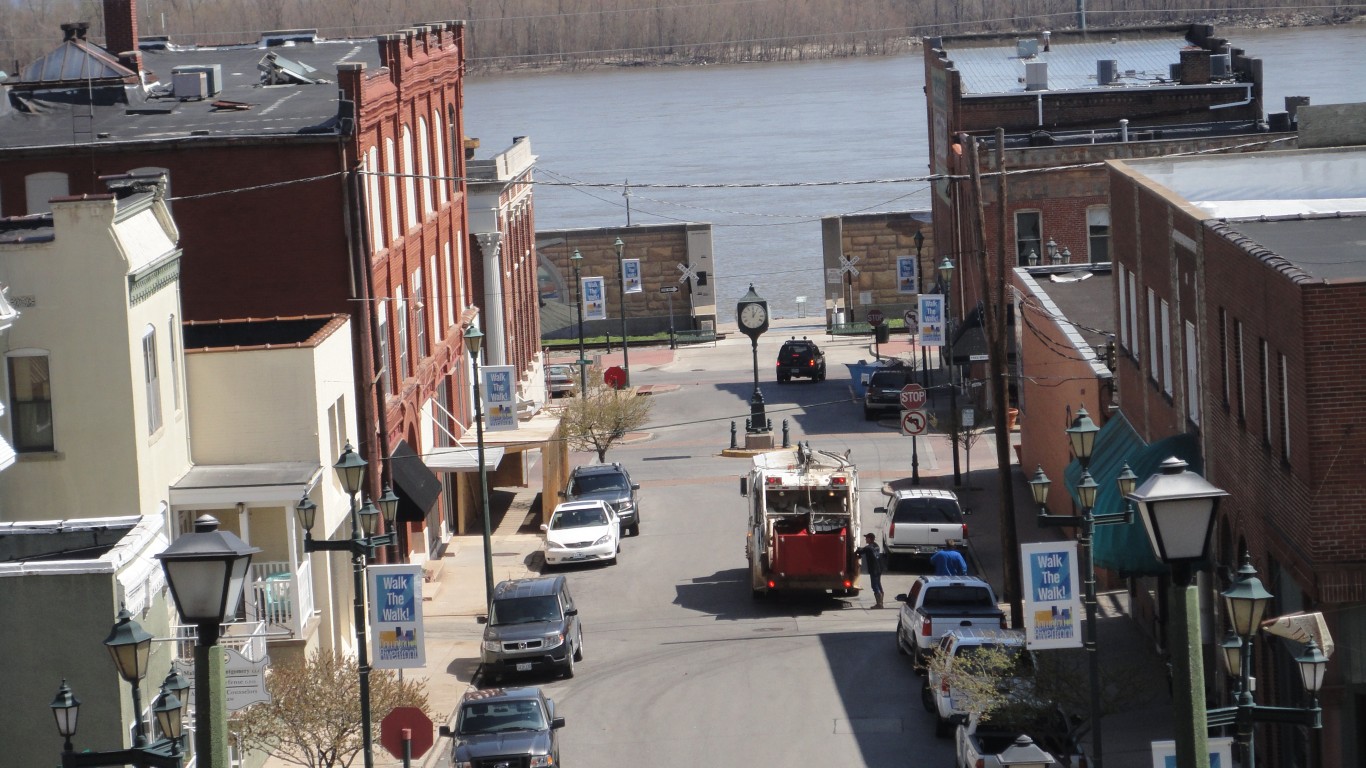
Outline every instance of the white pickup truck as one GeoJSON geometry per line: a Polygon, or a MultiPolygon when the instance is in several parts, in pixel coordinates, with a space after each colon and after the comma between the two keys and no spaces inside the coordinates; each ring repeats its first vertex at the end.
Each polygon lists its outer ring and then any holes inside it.
{"type": "MultiPolygon", "coordinates": [[[[1018,753],[1006,755],[1008,750],[1036,748],[1043,753],[1040,760],[1046,759],[1052,768],[1087,768],[1088,761],[1080,745],[1078,727],[1075,722],[1069,722],[1060,709],[1055,708],[1043,715],[1041,720],[1025,724],[1009,724],[997,722],[995,718],[983,723],[974,715],[956,729],[955,768],[1002,768],[1019,763],[1014,760],[1018,753]]],[[[1030,759],[1029,764],[1038,764],[1030,759]]]]}
{"type": "Polygon", "coordinates": [[[896,559],[911,556],[928,556],[941,549],[965,546],[969,531],[957,495],[947,490],[915,487],[896,491],[884,486],[883,493],[889,497],[887,505],[874,508],[877,515],[880,545],[890,567],[896,559]]]}
{"type": "Polygon", "coordinates": [[[993,649],[1000,649],[1010,654],[1013,668],[997,685],[1000,690],[1025,691],[1032,690],[1034,665],[1026,645],[1023,631],[994,628],[963,627],[950,630],[941,639],[928,662],[922,690],[922,702],[927,710],[936,716],[936,737],[950,736],[955,725],[966,722],[970,713],[964,709],[960,700],[961,693],[953,683],[954,673],[944,674],[951,665],[971,664],[971,654],[993,649]]]}
{"type": "Polygon", "coordinates": [[[941,637],[952,629],[969,627],[1006,629],[1006,615],[999,605],[991,586],[983,579],[967,576],[944,576],[922,575],[913,583],[909,592],[895,597],[901,603],[896,631],[897,648],[900,653],[912,655],[916,671],[923,669],[926,656],[938,643],[941,637]]]}

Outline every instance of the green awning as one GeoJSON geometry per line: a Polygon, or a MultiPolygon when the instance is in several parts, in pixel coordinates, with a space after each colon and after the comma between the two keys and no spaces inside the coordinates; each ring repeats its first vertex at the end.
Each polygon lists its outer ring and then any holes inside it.
{"type": "MultiPolygon", "coordinates": [[[[1100,515],[1122,512],[1127,503],[1119,494],[1116,479],[1127,462],[1141,484],[1159,469],[1161,462],[1173,455],[1187,462],[1191,471],[1202,472],[1198,441],[1194,434],[1181,434],[1149,444],[1145,443],[1122,413],[1116,413],[1103,426],[1097,436],[1089,470],[1098,487],[1095,514],[1100,515]]],[[[1155,576],[1167,573],[1168,569],[1156,558],[1142,523],[1135,515],[1132,522],[1096,526],[1093,533],[1095,567],[1112,570],[1123,576],[1155,576]]],[[[1080,508],[1075,489],[1083,469],[1074,459],[1065,469],[1064,476],[1075,505],[1080,508]]]]}

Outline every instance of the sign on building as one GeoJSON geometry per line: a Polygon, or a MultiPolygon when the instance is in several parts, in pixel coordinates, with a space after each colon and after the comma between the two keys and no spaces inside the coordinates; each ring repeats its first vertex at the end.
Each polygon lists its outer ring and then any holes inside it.
{"type": "Polygon", "coordinates": [[[1038,649],[1063,648],[1078,648],[1082,646],[1079,584],[1076,541],[1021,544],[1026,642],[1028,647],[1038,649]]]}
{"type": "Polygon", "coordinates": [[[516,374],[513,366],[499,365],[481,367],[483,406],[485,429],[489,431],[504,431],[517,429],[516,399],[516,374]]]}
{"type": "Polygon", "coordinates": [[[395,564],[391,565],[372,565],[367,570],[370,599],[370,634],[374,651],[371,665],[376,668],[389,669],[415,668],[425,666],[422,605],[422,568],[416,564],[395,564]]]}

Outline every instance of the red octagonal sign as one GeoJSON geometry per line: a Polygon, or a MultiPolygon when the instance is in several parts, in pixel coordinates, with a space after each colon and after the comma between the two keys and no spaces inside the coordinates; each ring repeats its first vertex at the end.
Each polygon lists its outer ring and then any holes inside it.
{"type": "Polygon", "coordinates": [[[899,394],[899,401],[902,408],[906,410],[913,410],[918,409],[924,406],[926,401],[926,393],[924,389],[920,384],[914,383],[908,383],[902,389],[899,394]]]}
{"type": "Polygon", "coordinates": [[[411,753],[413,758],[422,757],[434,744],[434,726],[432,720],[418,707],[396,707],[381,722],[381,742],[385,749],[395,758],[400,760],[404,759],[404,730],[410,731],[411,753]]]}

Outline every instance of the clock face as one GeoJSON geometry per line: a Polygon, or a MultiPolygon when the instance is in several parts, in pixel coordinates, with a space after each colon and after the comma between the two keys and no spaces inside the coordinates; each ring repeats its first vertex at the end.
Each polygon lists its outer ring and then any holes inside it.
{"type": "Polygon", "coordinates": [[[749,304],[742,309],[739,316],[740,323],[744,326],[751,329],[762,327],[765,323],[767,319],[766,308],[761,304],[749,304]]]}

